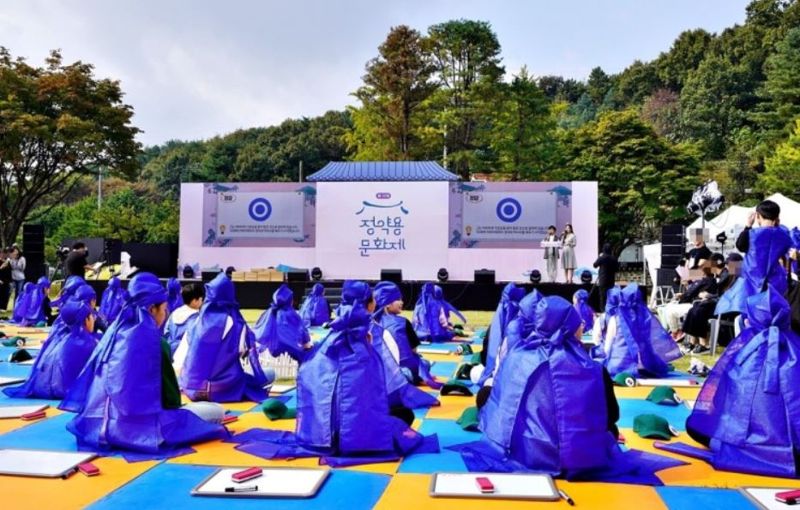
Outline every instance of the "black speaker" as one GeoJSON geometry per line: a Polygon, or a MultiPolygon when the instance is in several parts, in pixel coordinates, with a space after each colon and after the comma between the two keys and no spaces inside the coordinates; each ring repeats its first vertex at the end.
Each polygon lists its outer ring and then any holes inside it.
{"type": "Polygon", "coordinates": [[[386,281],[393,282],[399,285],[402,283],[402,270],[398,269],[382,269],[380,275],[381,281],[386,281]]]}
{"type": "Polygon", "coordinates": [[[294,269],[289,271],[285,274],[285,278],[287,282],[291,283],[296,282],[308,282],[310,278],[309,277],[309,271],[306,269],[294,269]]]}
{"type": "Polygon", "coordinates": [[[671,224],[667,225],[662,225],[662,238],[666,236],[671,236],[684,235],[685,226],[678,224],[671,224]]]}
{"type": "Polygon", "coordinates": [[[482,270],[475,270],[474,275],[474,281],[476,284],[487,285],[495,285],[495,270],[480,269],[482,270]]]}
{"type": "Polygon", "coordinates": [[[23,235],[22,252],[26,260],[26,265],[25,276],[27,281],[34,282],[46,274],[44,251],[45,245],[44,226],[40,224],[25,224],[23,227],[23,235]]]}
{"type": "Polygon", "coordinates": [[[215,278],[222,272],[218,270],[216,271],[202,271],[201,273],[201,277],[203,282],[209,282],[213,280],[215,278]]]}
{"type": "Polygon", "coordinates": [[[104,248],[103,257],[107,265],[108,264],[120,264],[121,262],[122,241],[115,239],[110,239],[106,238],[104,241],[104,248]]]}
{"type": "Polygon", "coordinates": [[[657,272],[657,286],[663,286],[676,287],[676,279],[678,278],[678,274],[675,272],[674,268],[668,269],[660,268],[657,272]]]}
{"type": "Polygon", "coordinates": [[[668,245],[662,244],[662,248],[661,253],[662,257],[665,256],[683,256],[685,252],[685,246],[681,244],[682,245],[668,245]]]}

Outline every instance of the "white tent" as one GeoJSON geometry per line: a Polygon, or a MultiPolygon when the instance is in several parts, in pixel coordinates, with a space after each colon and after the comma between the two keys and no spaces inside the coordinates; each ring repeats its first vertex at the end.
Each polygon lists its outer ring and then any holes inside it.
{"type": "Polygon", "coordinates": [[[790,229],[796,227],[800,228],[800,203],[797,202],[779,193],[776,193],[766,198],[777,203],[781,209],[781,224],[786,226],[790,229]]]}
{"type": "MultiPolygon", "coordinates": [[[[750,215],[755,209],[754,207],[745,207],[733,205],[711,219],[706,219],[705,227],[709,232],[708,241],[713,245],[718,234],[724,231],[728,238],[728,243],[733,243],[738,235],[745,226],[750,215]]],[[[781,209],[781,223],[789,228],[800,227],[800,204],[779,193],[776,193],[766,198],[777,203],[781,209]]],[[[702,228],[702,218],[697,218],[687,229],[687,239],[692,229],[702,228]]]]}

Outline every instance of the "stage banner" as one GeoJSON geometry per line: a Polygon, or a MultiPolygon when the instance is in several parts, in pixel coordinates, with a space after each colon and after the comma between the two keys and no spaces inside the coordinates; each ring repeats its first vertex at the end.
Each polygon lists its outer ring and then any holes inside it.
{"type": "Polygon", "coordinates": [[[431,279],[447,261],[448,184],[444,182],[319,182],[317,261],[326,278],[355,278],[378,279],[381,269],[402,269],[404,279],[431,279]]]}
{"type": "Polygon", "coordinates": [[[486,183],[464,182],[450,183],[449,217],[449,248],[539,248],[549,226],[554,225],[560,233],[565,225],[572,221],[571,183],[495,182],[486,183]]]}
{"type": "Polygon", "coordinates": [[[204,247],[313,247],[315,243],[316,187],[312,184],[266,183],[241,183],[237,184],[205,183],[204,187],[202,232],[204,247]]]}

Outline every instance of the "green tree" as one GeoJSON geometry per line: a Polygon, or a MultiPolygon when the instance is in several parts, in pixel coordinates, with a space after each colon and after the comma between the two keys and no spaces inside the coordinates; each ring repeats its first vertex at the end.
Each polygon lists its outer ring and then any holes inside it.
{"type": "Polygon", "coordinates": [[[602,113],[597,120],[567,134],[565,140],[566,162],[562,171],[556,173],[552,176],[557,179],[599,181],[599,219],[601,241],[610,243],[617,253],[640,236],[647,223],[652,222],[659,224],[682,219],[685,214],[685,208],[698,181],[697,174],[699,166],[697,154],[691,147],[673,144],[661,137],[632,110],[602,113]]]}
{"type": "Polygon", "coordinates": [[[464,178],[469,178],[470,165],[475,159],[481,128],[486,126],[496,86],[503,76],[504,69],[500,64],[500,43],[488,22],[468,20],[454,20],[429,27],[428,33],[438,81],[441,87],[431,98],[431,109],[437,113],[434,120],[441,134],[445,136],[452,168],[464,178]]]}
{"type": "Polygon", "coordinates": [[[356,159],[363,159],[364,153],[369,153],[369,159],[394,160],[407,160],[413,158],[412,144],[416,141],[415,130],[419,122],[415,122],[416,110],[436,89],[436,84],[430,80],[435,68],[426,49],[427,42],[417,31],[403,25],[391,29],[386,39],[379,48],[379,56],[369,61],[366,66],[366,73],[363,77],[364,85],[353,94],[361,103],[361,108],[350,141],[354,149],[356,159]],[[372,142],[381,138],[379,156],[375,158],[376,146],[360,145],[359,141],[372,142]],[[368,130],[363,135],[359,130],[368,130]]]}
{"type": "Polygon", "coordinates": [[[766,170],[759,176],[758,188],[766,194],[780,192],[796,200],[800,199],[800,117],[795,122],[794,130],[788,139],[778,145],[773,155],[766,160],[766,170]]]}
{"type": "Polygon", "coordinates": [[[98,167],[120,174],[133,175],[137,169],[139,145],[134,138],[139,130],[130,124],[134,109],[122,102],[122,91],[118,81],[95,78],[92,65],[79,62],[64,64],[58,51],[51,52],[44,67],[33,67],[21,58],[14,59],[7,49],[0,47],[0,243],[5,244],[14,241],[23,222],[34,219],[30,213],[47,197],[54,206],[76,184],[80,175],[97,172],[98,167]]]}
{"type": "Polygon", "coordinates": [[[604,72],[602,68],[598,66],[592,69],[587,81],[587,92],[594,104],[594,105],[599,107],[602,103],[606,95],[612,86],[612,79],[604,72]]]}
{"type": "Polygon", "coordinates": [[[660,80],[658,76],[656,66],[651,63],[646,63],[636,60],[619,75],[614,90],[615,95],[618,102],[624,105],[639,105],[660,86],[660,80]]]}
{"type": "Polygon", "coordinates": [[[577,102],[568,106],[558,117],[558,126],[564,129],[573,129],[581,126],[595,119],[597,112],[597,108],[588,93],[584,93],[577,102]]]}
{"type": "Polygon", "coordinates": [[[657,134],[673,142],[677,141],[681,138],[680,129],[681,117],[680,98],[678,94],[669,89],[658,89],[650,96],[646,98],[642,106],[641,114],[644,119],[651,124],[657,134]]]}
{"type": "Polygon", "coordinates": [[[654,63],[657,71],[658,77],[664,86],[676,92],[680,92],[690,72],[695,70],[703,59],[714,37],[703,29],[683,31],[676,39],[669,51],[660,55],[654,63]]]}
{"type": "Polygon", "coordinates": [[[555,147],[555,121],[550,112],[550,104],[524,66],[519,74],[514,77],[510,83],[502,85],[500,97],[493,116],[492,126],[488,132],[489,147],[496,153],[499,170],[511,175],[512,180],[519,180],[521,175],[529,179],[536,179],[550,164],[555,147]]]}
{"type": "Polygon", "coordinates": [[[764,101],[760,106],[760,112],[754,116],[768,133],[767,140],[779,140],[794,127],[793,121],[800,113],[800,26],[789,31],[784,39],[777,44],[776,51],[766,60],[765,69],[766,79],[761,89],[760,94],[764,101]]]}

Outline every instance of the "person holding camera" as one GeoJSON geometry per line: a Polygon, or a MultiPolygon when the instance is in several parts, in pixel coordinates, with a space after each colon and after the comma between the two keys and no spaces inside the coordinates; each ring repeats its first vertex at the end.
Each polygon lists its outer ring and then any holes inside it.
{"type": "Polygon", "coordinates": [[[78,276],[84,279],[86,270],[91,268],[87,260],[88,254],[88,250],[84,242],[77,242],[72,245],[72,250],[67,257],[65,263],[66,277],[73,276],[78,276]]]}

